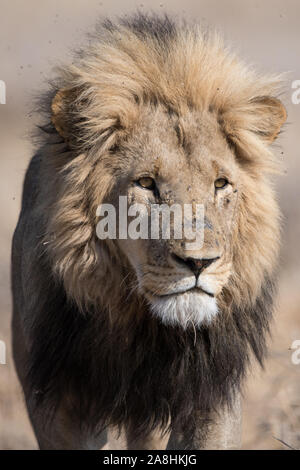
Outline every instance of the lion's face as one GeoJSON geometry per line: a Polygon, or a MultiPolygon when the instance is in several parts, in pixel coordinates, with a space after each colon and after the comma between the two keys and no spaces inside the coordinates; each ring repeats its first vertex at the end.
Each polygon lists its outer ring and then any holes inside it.
{"type": "MultiPolygon", "coordinates": [[[[212,113],[198,114],[190,112],[184,118],[178,119],[158,108],[155,112],[149,108],[142,113],[138,128],[119,152],[117,178],[109,199],[116,207],[120,196],[127,196],[129,204],[144,204],[150,213],[151,204],[178,205],[183,208],[185,204],[190,205],[191,212],[185,213],[185,227],[191,227],[193,217],[197,217],[196,205],[202,205],[204,212],[203,243],[195,244],[191,243],[192,234],[186,229],[181,238],[175,238],[170,230],[171,237],[163,240],[161,232],[158,239],[149,238],[145,239],[117,239],[119,248],[128,259],[135,273],[139,293],[147,299],[154,314],[158,315],[164,323],[185,325],[191,321],[197,325],[210,320],[218,313],[218,295],[229,279],[232,263],[232,245],[238,202],[238,193],[240,182],[240,171],[234,156],[225,139],[212,113]]],[[[128,223],[133,220],[129,216],[128,223]]]]}

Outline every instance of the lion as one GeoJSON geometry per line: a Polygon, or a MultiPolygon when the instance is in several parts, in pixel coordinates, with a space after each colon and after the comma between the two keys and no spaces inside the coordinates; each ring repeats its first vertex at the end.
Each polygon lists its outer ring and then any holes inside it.
{"type": "Polygon", "coordinates": [[[198,25],[181,24],[168,17],[140,15],[102,22],[88,46],[77,54],[73,63],[58,70],[58,79],[42,104],[48,118],[41,132],[42,144],[30,163],[24,182],[22,209],[14,236],[12,254],[13,338],[14,361],[23,388],[29,415],[41,449],[97,449],[101,448],[152,449],[227,449],[240,447],[241,429],[240,397],[243,381],[253,357],[263,363],[273,309],[280,238],[280,214],[271,179],[281,169],[271,147],[286,119],[286,111],[278,97],[282,86],[281,77],[260,75],[248,67],[226,48],[217,33],[204,34],[198,25]],[[186,236],[149,239],[124,237],[101,239],[96,235],[97,209],[104,202],[118,208],[120,195],[133,204],[200,205],[204,207],[203,244],[191,248],[186,236]]]}

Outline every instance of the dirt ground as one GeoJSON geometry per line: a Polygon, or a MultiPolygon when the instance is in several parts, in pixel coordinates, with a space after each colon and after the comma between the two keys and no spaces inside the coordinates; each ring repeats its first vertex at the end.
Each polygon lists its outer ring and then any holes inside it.
{"type": "Polygon", "coordinates": [[[264,371],[254,366],[244,389],[244,405],[243,449],[277,449],[300,448],[300,366],[291,362],[291,346],[294,340],[300,339],[300,252],[299,248],[300,230],[300,164],[299,145],[300,105],[291,104],[291,82],[300,78],[300,65],[298,57],[300,3],[296,0],[273,0],[253,1],[223,0],[185,1],[185,12],[180,2],[170,0],[163,3],[155,0],[146,2],[124,1],[121,9],[119,1],[101,2],[90,0],[87,9],[85,0],[64,0],[60,2],[49,0],[42,2],[17,0],[1,6],[0,25],[0,80],[4,80],[7,86],[7,99],[5,105],[0,104],[0,209],[1,213],[0,238],[0,341],[5,341],[7,347],[6,364],[0,366],[0,449],[36,449],[37,445],[26,414],[20,389],[13,367],[10,344],[10,321],[11,309],[9,275],[10,244],[20,205],[21,185],[32,150],[28,136],[38,118],[31,114],[32,94],[44,87],[44,81],[51,76],[50,70],[59,60],[69,60],[69,48],[81,44],[84,32],[89,31],[97,14],[112,14],[132,11],[136,6],[174,13],[201,20],[204,25],[216,26],[247,61],[254,62],[261,70],[278,73],[288,70],[286,92],[283,98],[288,110],[288,124],[280,142],[274,147],[279,159],[283,157],[286,173],[277,182],[280,203],[283,212],[282,231],[283,238],[281,259],[279,292],[269,356],[266,362],[264,371]]]}

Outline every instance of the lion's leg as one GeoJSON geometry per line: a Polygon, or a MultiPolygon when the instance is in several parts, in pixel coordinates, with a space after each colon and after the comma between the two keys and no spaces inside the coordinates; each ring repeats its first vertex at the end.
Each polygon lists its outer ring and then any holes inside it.
{"type": "Polygon", "coordinates": [[[45,422],[45,416],[43,416],[43,408],[35,409],[31,409],[31,405],[30,401],[27,401],[27,406],[30,418],[38,443],[40,450],[98,450],[106,443],[106,433],[95,436],[84,430],[79,421],[75,416],[69,414],[63,405],[59,408],[50,422],[45,422]]]}
{"type": "Polygon", "coordinates": [[[209,425],[201,423],[201,416],[198,421],[198,431],[193,442],[189,442],[182,436],[179,437],[172,434],[167,448],[172,450],[189,449],[215,450],[224,449],[222,450],[239,449],[241,446],[241,410],[240,397],[238,397],[231,411],[224,410],[215,415],[209,425]]]}
{"type": "Polygon", "coordinates": [[[55,413],[54,417],[49,421],[45,420],[46,413],[42,405],[38,409],[35,405],[36,398],[29,387],[25,371],[27,370],[28,352],[26,346],[26,342],[18,313],[14,308],[12,325],[13,339],[13,353],[15,365],[18,377],[22,386],[29,416],[40,449],[98,449],[102,447],[106,440],[106,435],[102,435],[96,438],[83,431],[80,423],[73,414],[67,411],[67,407],[62,404],[55,413]]]}
{"type": "Polygon", "coordinates": [[[39,446],[40,450],[72,450],[95,449],[101,448],[101,443],[97,444],[85,433],[81,431],[79,423],[70,417],[62,410],[58,410],[54,417],[50,423],[45,423],[45,419],[43,415],[43,409],[36,411],[30,410],[30,403],[28,403],[28,409],[30,417],[39,446]]]}
{"type": "Polygon", "coordinates": [[[37,408],[33,397],[29,395],[24,386],[25,397],[29,416],[40,450],[98,450],[104,445],[107,440],[106,432],[96,436],[87,431],[75,414],[69,411],[63,400],[60,407],[56,411],[53,417],[52,416],[48,422],[45,418],[47,411],[45,412],[42,405],[37,408]]]}
{"type": "Polygon", "coordinates": [[[231,411],[225,410],[218,415],[210,427],[209,425],[207,436],[204,443],[203,448],[208,450],[219,449],[232,450],[241,448],[242,418],[240,399],[236,401],[234,408],[231,411]]]}

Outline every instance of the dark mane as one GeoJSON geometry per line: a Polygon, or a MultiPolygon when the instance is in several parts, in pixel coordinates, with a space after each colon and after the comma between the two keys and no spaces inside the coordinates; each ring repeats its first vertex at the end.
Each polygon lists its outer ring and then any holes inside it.
{"type": "Polygon", "coordinates": [[[166,45],[169,39],[173,37],[177,34],[177,27],[175,21],[166,14],[161,16],[154,14],[150,15],[144,14],[137,14],[129,18],[122,18],[120,23],[131,30],[144,39],[148,37],[152,37],[157,40],[160,44],[166,45]]]}
{"type": "MultiPolygon", "coordinates": [[[[184,432],[192,444],[195,431],[195,415],[201,413],[204,422],[209,419],[211,411],[226,406],[230,407],[236,391],[240,389],[241,381],[245,375],[251,352],[261,364],[266,350],[265,340],[272,311],[273,283],[267,279],[254,306],[244,311],[233,307],[231,316],[220,313],[217,321],[209,327],[203,327],[196,332],[192,329],[185,330],[175,327],[166,327],[146,311],[141,319],[132,318],[129,323],[113,327],[109,324],[107,311],[89,311],[84,315],[67,300],[62,286],[48,279],[49,268],[46,263],[37,278],[45,280],[42,284],[36,279],[42,294],[47,286],[48,295],[44,302],[42,312],[37,316],[31,332],[33,342],[29,375],[32,393],[37,397],[37,405],[43,404],[50,413],[57,407],[62,397],[67,396],[72,397],[74,409],[83,425],[98,433],[108,425],[127,425],[133,436],[142,438],[158,426],[167,427],[171,416],[173,432],[180,433],[184,432]]],[[[128,306],[124,304],[124,314],[128,306]]]]}

